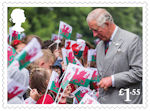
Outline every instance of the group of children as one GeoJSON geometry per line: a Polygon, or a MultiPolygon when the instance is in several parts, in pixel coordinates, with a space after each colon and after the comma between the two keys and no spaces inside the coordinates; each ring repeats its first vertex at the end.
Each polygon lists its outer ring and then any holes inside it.
{"type": "MultiPolygon", "coordinates": [[[[61,84],[63,72],[65,71],[67,66],[64,64],[61,49],[64,48],[65,44],[64,40],[62,40],[57,49],[57,43],[53,43],[55,42],[50,40],[42,41],[39,36],[34,35],[30,35],[21,40],[14,40],[11,44],[11,46],[15,49],[17,54],[21,52],[26,45],[33,39],[31,38],[36,38],[40,44],[42,48],[42,52],[44,54],[38,59],[31,63],[26,67],[21,70],[19,70],[15,64],[9,66],[8,69],[8,77],[15,80],[28,88],[27,90],[19,94],[11,99],[8,99],[8,103],[11,104],[50,104],[54,103],[57,93],[54,92],[50,90],[49,89],[45,96],[45,93],[49,83],[49,80],[53,71],[57,72],[59,75],[59,80],[61,77],[61,79],[58,84],[61,84]]],[[[76,90],[79,86],[72,84],[68,84],[68,85],[63,94],[61,93],[59,95],[58,99],[59,99],[61,94],[62,94],[62,97],[58,104],[73,104],[73,97],[74,97],[71,93],[76,90]]],[[[84,67],[89,67],[88,65],[89,65],[87,61],[87,50],[91,48],[89,44],[88,45],[87,43],[84,51],[82,55],[82,57],[78,58],[81,63],[84,67]]],[[[96,63],[94,62],[90,64],[90,68],[91,67],[96,67],[96,63]]],[[[17,65],[17,60],[16,63],[17,65]]]]}

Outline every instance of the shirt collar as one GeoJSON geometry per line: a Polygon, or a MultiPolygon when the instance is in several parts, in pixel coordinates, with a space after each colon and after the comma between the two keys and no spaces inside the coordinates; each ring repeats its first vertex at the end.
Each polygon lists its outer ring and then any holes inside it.
{"type": "Polygon", "coordinates": [[[110,41],[112,41],[114,37],[114,36],[116,33],[118,29],[118,26],[116,26],[114,31],[112,35],[111,36],[110,41]]]}

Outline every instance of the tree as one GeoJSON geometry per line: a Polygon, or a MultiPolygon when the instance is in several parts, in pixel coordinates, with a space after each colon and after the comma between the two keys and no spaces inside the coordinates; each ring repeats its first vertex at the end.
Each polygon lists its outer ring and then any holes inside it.
{"type": "MultiPolygon", "coordinates": [[[[54,33],[56,33],[57,35],[59,28],[59,22],[62,21],[63,21],[69,24],[73,27],[73,30],[71,39],[75,39],[76,34],[77,32],[82,34],[83,35],[83,39],[87,41],[92,44],[93,44],[93,40],[95,39],[93,36],[91,31],[89,31],[88,25],[86,22],[86,18],[88,14],[91,10],[95,9],[97,7],[9,7],[8,10],[8,27],[12,26],[13,24],[9,21],[10,15],[13,9],[18,8],[20,8],[24,10],[25,11],[26,21],[26,22],[22,24],[22,27],[24,27],[26,35],[33,34],[40,36],[42,40],[48,40],[51,38],[51,34],[54,33]]],[[[102,7],[108,10],[113,17],[115,23],[120,27],[127,30],[137,34],[142,37],[142,8],[140,7],[102,7]]]]}

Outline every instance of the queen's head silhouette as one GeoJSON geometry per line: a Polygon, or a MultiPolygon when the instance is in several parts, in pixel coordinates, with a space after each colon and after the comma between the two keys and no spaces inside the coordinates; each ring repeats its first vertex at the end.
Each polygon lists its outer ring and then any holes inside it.
{"type": "Polygon", "coordinates": [[[25,18],[24,11],[24,10],[17,8],[18,9],[14,9],[11,14],[11,19],[10,20],[14,23],[16,24],[12,27],[12,30],[14,30],[21,33],[22,32],[24,31],[24,28],[21,27],[21,25],[24,21],[25,23],[26,16],[25,18]]]}

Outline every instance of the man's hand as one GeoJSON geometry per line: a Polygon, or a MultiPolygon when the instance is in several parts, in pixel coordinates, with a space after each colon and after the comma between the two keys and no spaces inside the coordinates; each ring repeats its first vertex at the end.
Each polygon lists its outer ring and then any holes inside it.
{"type": "Polygon", "coordinates": [[[98,87],[103,88],[105,89],[103,90],[107,90],[108,88],[108,87],[112,86],[112,79],[110,75],[109,77],[105,77],[101,79],[102,80],[98,83],[98,87]]]}

